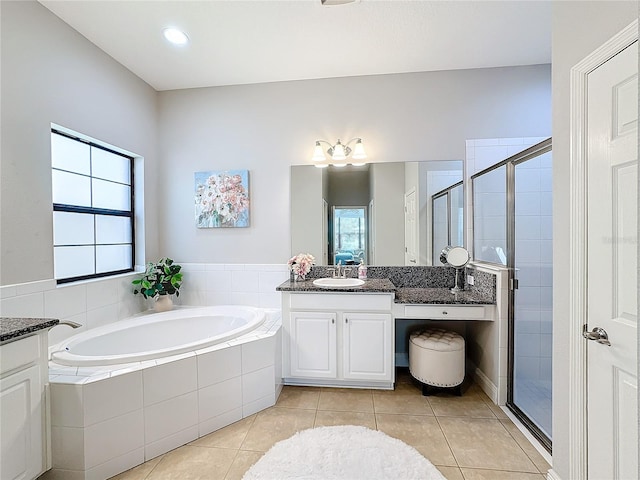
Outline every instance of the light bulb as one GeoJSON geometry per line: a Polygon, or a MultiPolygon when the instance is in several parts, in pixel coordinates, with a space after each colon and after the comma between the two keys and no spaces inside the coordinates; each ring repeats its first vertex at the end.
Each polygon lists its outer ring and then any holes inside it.
{"type": "Polygon", "coordinates": [[[314,152],[312,157],[312,161],[317,162],[321,162],[326,160],[326,158],[323,150],[320,144],[320,142],[316,141],[316,146],[315,144],[314,152]]]}
{"type": "Polygon", "coordinates": [[[163,29],[163,34],[166,40],[173,44],[178,45],[184,45],[188,43],[189,39],[187,35],[183,32],[176,28],[171,27],[163,29]]]}
{"type": "Polygon", "coordinates": [[[354,148],[353,154],[352,154],[351,158],[355,160],[363,160],[367,158],[367,156],[362,143],[361,139],[358,139],[358,140],[354,148]]]}
{"type": "Polygon", "coordinates": [[[342,161],[346,160],[346,154],[345,150],[344,145],[340,143],[340,139],[333,148],[332,160],[337,161],[342,161]]]}

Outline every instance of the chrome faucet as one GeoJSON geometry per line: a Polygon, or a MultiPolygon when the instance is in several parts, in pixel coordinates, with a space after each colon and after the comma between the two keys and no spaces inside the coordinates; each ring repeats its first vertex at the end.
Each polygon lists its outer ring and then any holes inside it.
{"type": "Polygon", "coordinates": [[[341,262],[340,260],[335,268],[331,267],[326,270],[330,271],[332,274],[332,278],[347,278],[347,275],[351,273],[352,268],[350,267],[343,267],[341,262]]]}
{"type": "Polygon", "coordinates": [[[75,329],[76,328],[82,327],[82,324],[77,323],[72,321],[67,320],[65,321],[61,321],[57,324],[55,325],[66,325],[71,327],[75,329]]]}

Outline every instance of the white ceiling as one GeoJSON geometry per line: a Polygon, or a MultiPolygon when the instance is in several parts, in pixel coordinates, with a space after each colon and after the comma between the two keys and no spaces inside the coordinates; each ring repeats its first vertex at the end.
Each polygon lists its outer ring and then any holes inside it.
{"type": "Polygon", "coordinates": [[[351,76],[551,63],[551,5],[550,1],[369,0],[338,6],[322,6],[319,0],[130,1],[98,0],[65,1],[40,0],[43,5],[157,90],[351,76]],[[169,45],[161,34],[166,26],[177,26],[191,38],[186,48],[169,45]]]}

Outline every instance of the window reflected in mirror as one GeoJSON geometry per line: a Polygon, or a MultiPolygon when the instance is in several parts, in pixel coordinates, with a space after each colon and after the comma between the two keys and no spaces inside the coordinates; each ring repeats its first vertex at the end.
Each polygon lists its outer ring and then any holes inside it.
{"type": "Polygon", "coordinates": [[[367,236],[367,208],[363,206],[361,207],[340,207],[334,206],[332,209],[332,233],[331,237],[332,241],[330,246],[331,252],[330,258],[334,264],[350,265],[364,263],[368,263],[366,242],[367,236]]]}

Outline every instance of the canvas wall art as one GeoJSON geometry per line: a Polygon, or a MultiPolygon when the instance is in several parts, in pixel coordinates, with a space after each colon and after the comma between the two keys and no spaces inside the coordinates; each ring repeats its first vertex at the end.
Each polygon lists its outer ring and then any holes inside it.
{"type": "Polygon", "coordinates": [[[228,171],[195,172],[195,211],[196,227],[201,228],[234,227],[249,227],[249,170],[231,170],[228,171]]]}

